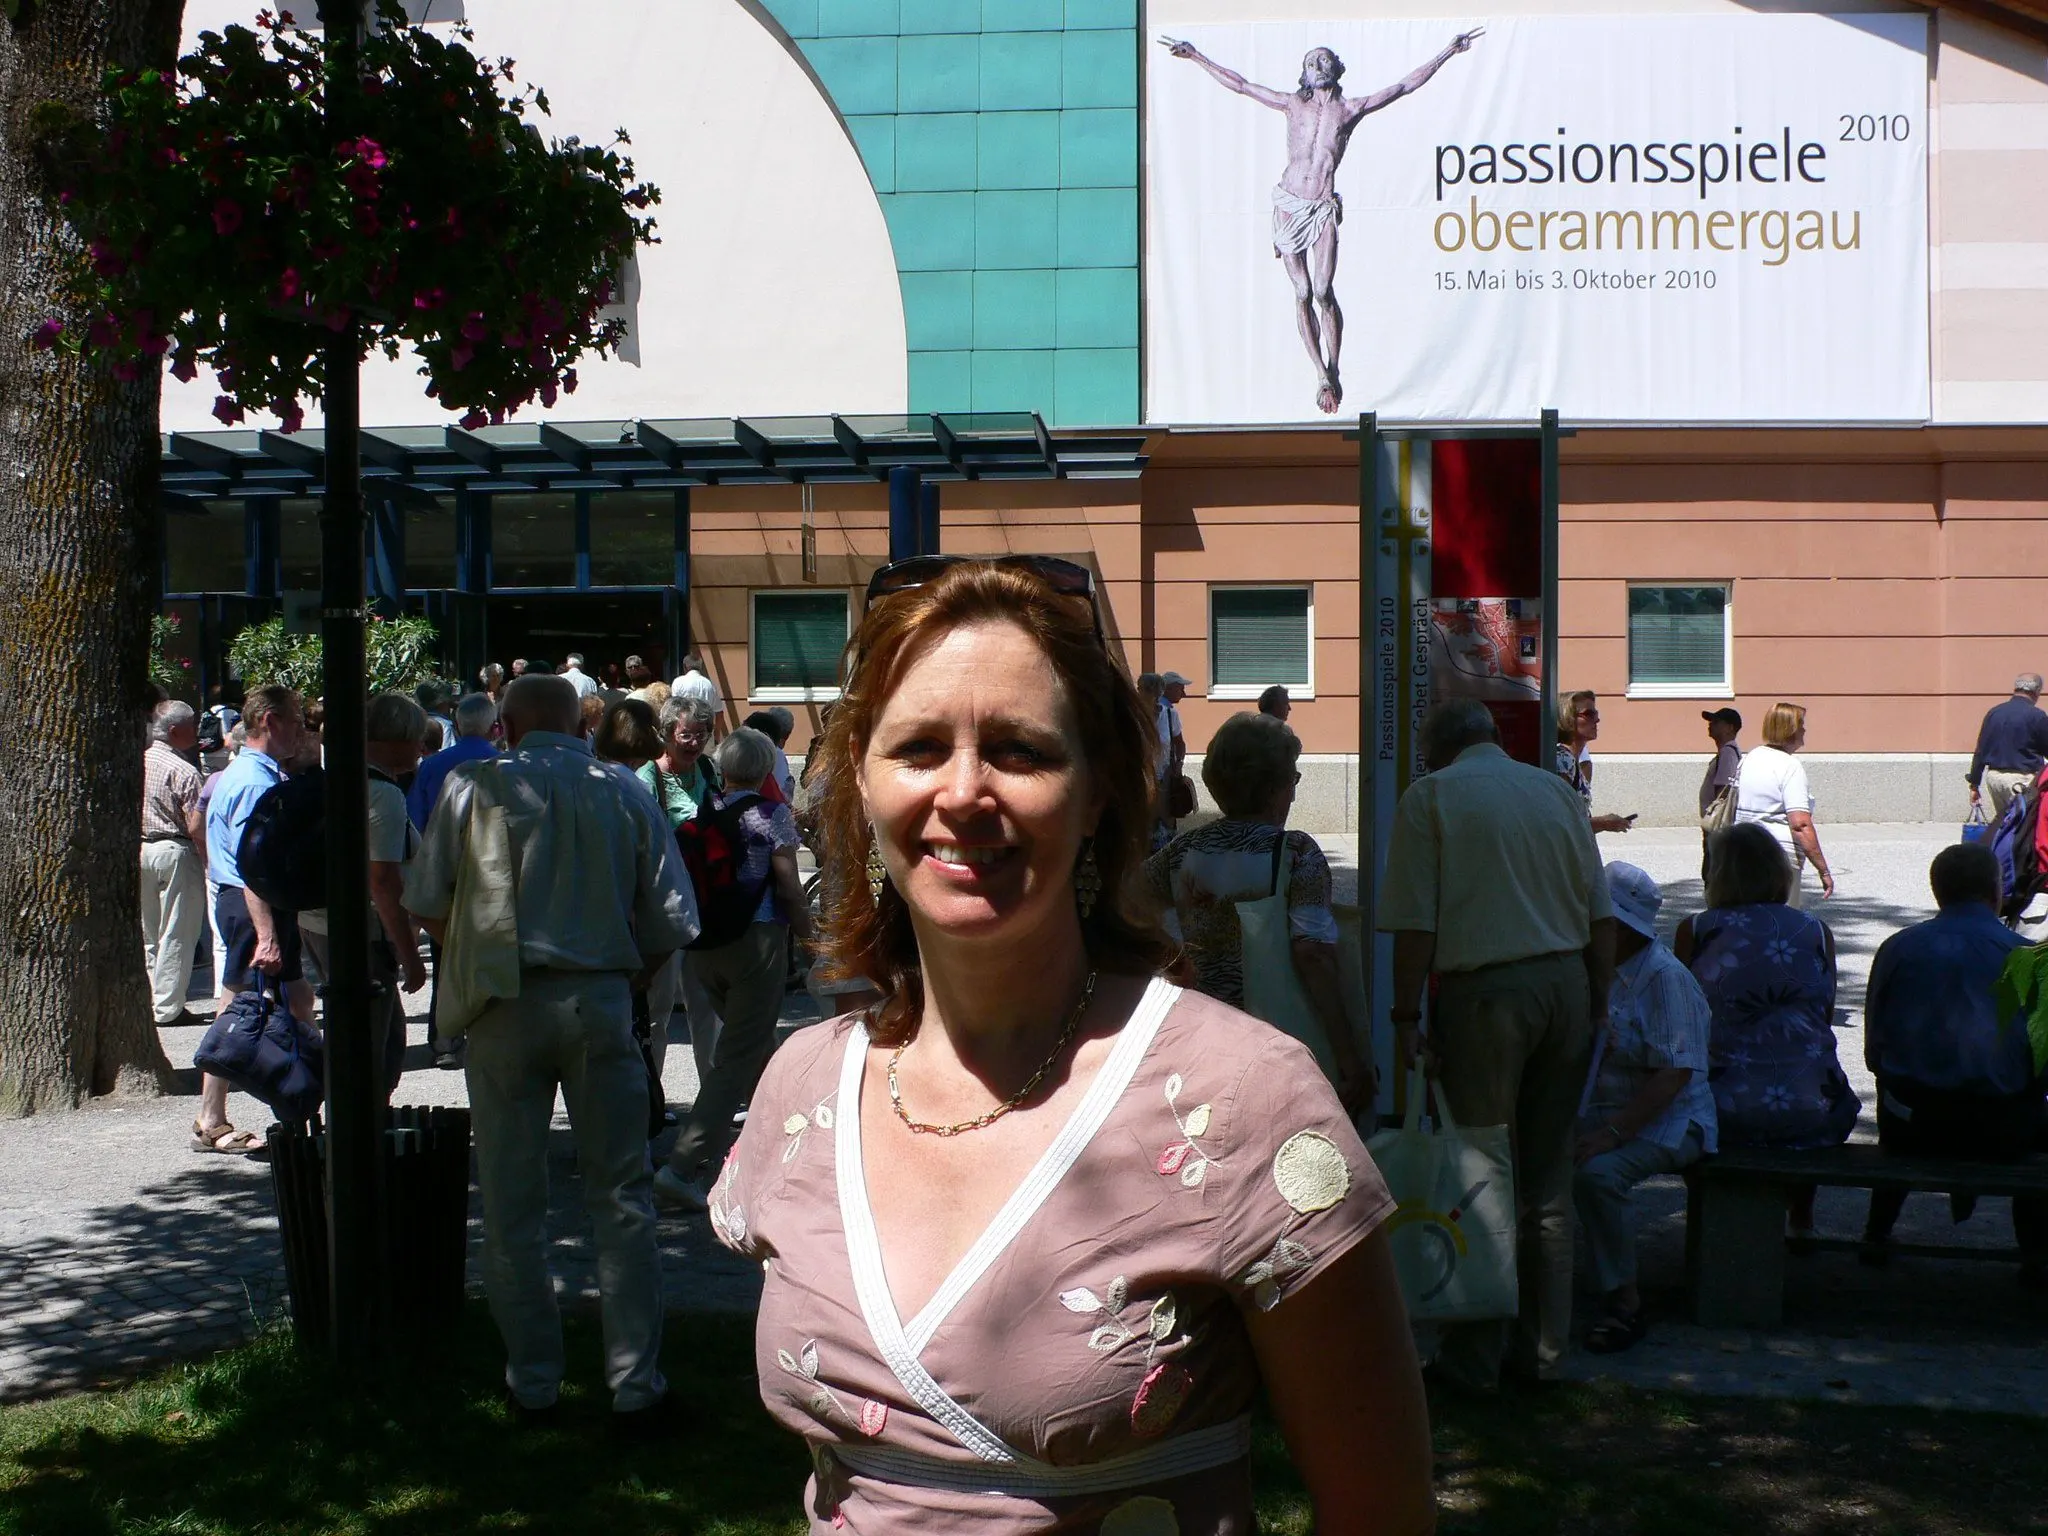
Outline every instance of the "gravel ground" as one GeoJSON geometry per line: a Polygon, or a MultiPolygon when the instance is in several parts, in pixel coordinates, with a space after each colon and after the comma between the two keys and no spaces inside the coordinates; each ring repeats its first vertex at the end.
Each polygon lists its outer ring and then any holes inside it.
{"type": "MultiPolygon", "coordinates": [[[[0,1122],[0,1295],[0,1398],[28,1397],[126,1374],[156,1359],[215,1349],[286,1307],[267,1168],[240,1158],[197,1156],[188,1147],[196,1080],[182,1096],[97,1103],[77,1113],[0,1122]]],[[[1665,1320],[1626,1357],[1572,1356],[1576,1373],[1711,1392],[1983,1407],[2048,1417],[2048,1324],[2012,1283],[2010,1265],[1901,1258],[1883,1273],[1861,1269],[1848,1254],[1824,1253],[1789,1263],[1786,1326],[1763,1334],[1712,1333],[1665,1320]]],[[[1886,934],[1931,912],[1924,871],[1953,828],[1911,825],[1823,828],[1841,894],[1815,910],[1835,929],[1842,967],[1840,1049],[1844,1066],[1869,1102],[1860,1038],[1862,994],[1871,955],[1886,934]]],[[[758,1294],[758,1275],[714,1245],[703,1217],[662,1222],[666,1278],[672,1309],[750,1310],[758,1294]]],[[[594,1266],[566,1120],[558,1114],[551,1172],[554,1258],[565,1297],[595,1296],[594,1266]]],[[[1658,828],[1602,839],[1605,854],[1638,863],[1665,884],[1667,926],[1701,906],[1696,833],[1658,828]]],[[[1669,1180],[1649,1190],[1643,1240],[1644,1283],[1659,1319],[1682,1318],[1683,1188],[1669,1180]]],[[[2011,1244],[2008,1202],[1986,1199],[1971,1220],[1953,1228],[1938,1197],[1913,1196],[1898,1231],[1901,1239],[2004,1248],[2011,1244]]],[[[402,1103],[464,1104],[463,1075],[433,1070],[416,1016],[402,1103]]],[[[1866,1195],[1823,1190],[1817,1212],[1824,1236],[1860,1232],[1866,1195]]],[[[664,1077],[670,1101],[687,1105],[696,1089],[683,1020],[676,1019],[664,1077]]],[[[1340,901],[1356,893],[1353,839],[1325,839],[1338,873],[1340,901]]],[[[189,1063],[198,1030],[164,1030],[165,1050],[175,1065],[189,1063]]],[[[262,1106],[237,1094],[229,1116],[246,1127],[267,1122],[262,1106]]],[[[800,995],[784,1015],[791,1028],[816,1016],[800,995]]],[[[1857,1135],[1875,1136],[1867,1116],[1857,1135]]]]}

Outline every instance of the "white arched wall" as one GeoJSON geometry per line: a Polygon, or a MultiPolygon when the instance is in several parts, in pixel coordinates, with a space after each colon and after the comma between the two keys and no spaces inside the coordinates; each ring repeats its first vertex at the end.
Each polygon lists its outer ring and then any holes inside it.
{"type": "MultiPolygon", "coordinates": [[[[887,226],[862,162],[829,103],[797,58],[737,0],[469,0],[467,11],[480,53],[516,59],[519,79],[543,85],[553,110],[542,131],[606,143],[619,125],[629,128],[638,174],[659,186],[658,245],[641,249],[637,335],[640,364],[589,361],[579,367],[580,389],[550,412],[530,406],[519,420],[902,412],[907,402],[907,356],[901,295],[887,226]]],[[[363,369],[363,421],[368,425],[418,425],[453,419],[425,396],[415,360],[370,358],[363,369]]],[[[161,418],[165,430],[214,430],[215,381],[204,371],[190,384],[165,378],[161,418]]],[[[184,31],[188,47],[201,31],[252,19],[257,0],[187,0],[184,31]]]]}

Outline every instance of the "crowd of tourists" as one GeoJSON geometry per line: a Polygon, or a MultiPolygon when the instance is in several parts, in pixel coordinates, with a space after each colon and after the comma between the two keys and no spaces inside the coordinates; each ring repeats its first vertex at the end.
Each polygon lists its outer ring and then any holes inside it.
{"type": "MultiPolygon", "coordinates": [[[[1369,1529],[1428,1529],[1431,1451],[1422,1375],[1386,1233],[1395,1204],[1361,1137],[1381,1096],[1369,1034],[1346,998],[1329,859],[1289,818],[1301,776],[1285,690],[1222,722],[1200,758],[1214,817],[1193,819],[1179,673],[1129,677],[1104,641],[1090,572],[1023,556],[888,565],[871,582],[839,695],[793,774],[787,710],[735,722],[698,659],[664,683],[636,657],[598,677],[578,657],[487,666],[468,695],[436,685],[370,700],[370,860],[377,1045],[387,1090],[403,1066],[405,995],[433,981],[429,1039],[436,1064],[466,1069],[484,1217],[483,1275],[519,1413],[550,1415],[566,1368],[545,1235],[548,1133],[563,1098],[599,1256],[607,1380],[621,1425],[664,1423],[657,1209],[705,1214],[718,1241],[763,1264],[760,1389],[771,1414],[812,1446],[815,1529],[1250,1530],[1249,1407],[1264,1392],[1316,1506],[1369,1529]],[[663,1054],[675,1012],[686,1017],[699,1085],[658,1168],[663,1054]],[[808,980],[827,1020],[775,1046],[791,980],[808,980]]],[[[1862,1107],[1836,1055],[1836,945],[1806,900],[1835,894],[1802,763],[1806,710],[1778,703],[1747,753],[1735,709],[1706,711],[1704,908],[1669,926],[1656,879],[1596,849],[1635,818],[1591,812],[1598,698],[1560,698],[1554,770],[1511,760],[1485,704],[1447,700],[1421,726],[1428,771],[1400,799],[1370,922],[1392,937],[1394,1062],[1429,1074],[1463,1125],[1509,1128],[1520,1232],[1517,1316],[1443,1326],[1430,1374],[1450,1390],[1554,1377],[1571,1342],[1575,1217],[1601,1301],[1583,1346],[1626,1350],[1647,1328],[1634,1251],[1642,1184],[1727,1148],[1823,1148],[1848,1138],[1862,1107]]],[[[307,1020],[326,964],[324,914],[283,910],[248,885],[243,837],[267,792],[318,767],[318,714],[287,688],[255,688],[234,707],[156,706],[143,801],[144,934],[159,1023],[181,1023],[201,925],[210,925],[220,1003],[267,986],[307,1020]]],[[[2046,1083],[1998,977],[2021,939],[1999,920],[2008,884],[1988,844],[1946,848],[1929,871],[1939,915],[1888,940],[1871,974],[1866,1045],[1882,1145],[2008,1159],[2042,1144],[2046,1083]]],[[[2044,735],[2015,708],[1987,726],[1971,790],[2039,798],[2044,735]]],[[[226,1084],[209,1077],[192,1131],[195,1150],[248,1153],[261,1139],[228,1123],[226,1084]]],[[[2024,1282],[2048,1285],[2048,1209],[2014,1202],[2024,1282]]],[[[1883,1263],[1899,1203],[1873,1200],[1864,1257],[1883,1263]]],[[[1812,1230],[1810,1188],[1789,1201],[1790,1234],[1812,1230]]]]}

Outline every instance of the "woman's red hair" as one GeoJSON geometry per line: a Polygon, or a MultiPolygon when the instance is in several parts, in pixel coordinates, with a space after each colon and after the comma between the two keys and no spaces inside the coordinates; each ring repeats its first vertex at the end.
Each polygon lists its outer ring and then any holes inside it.
{"type": "Polygon", "coordinates": [[[1121,664],[1107,650],[1083,601],[1063,595],[1025,568],[963,561],[925,585],[875,601],[846,649],[847,682],[816,750],[826,779],[819,814],[823,862],[838,873],[828,902],[823,949],[830,974],[868,979],[883,995],[868,1027],[883,1044],[908,1039],[923,1005],[919,961],[909,910],[893,883],[885,884],[879,901],[871,898],[865,872],[872,832],[855,772],[881,712],[911,663],[941,636],[978,623],[1009,623],[1028,634],[1052,664],[1077,716],[1079,754],[1106,806],[1091,842],[1102,889],[1082,928],[1092,961],[1098,968],[1145,975],[1163,967],[1173,948],[1147,915],[1151,904],[1136,889],[1136,875],[1147,853],[1153,814],[1156,726],[1121,664]]]}

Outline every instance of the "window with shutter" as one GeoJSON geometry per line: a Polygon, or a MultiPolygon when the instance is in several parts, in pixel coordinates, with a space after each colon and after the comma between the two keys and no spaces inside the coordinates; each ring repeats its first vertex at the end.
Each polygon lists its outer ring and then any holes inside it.
{"type": "Polygon", "coordinates": [[[759,699],[806,698],[837,695],[841,654],[848,638],[848,597],[844,591],[762,591],[753,594],[752,696],[759,699]]]}
{"type": "Polygon", "coordinates": [[[1312,605],[1309,587],[1213,587],[1211,591],[1211,694],[1256,696],[1257,692],[1275,683],[1299,690],[1311,690],[1312,605]]]}
{"type": "Polygon", "coordinates": [[[1629,677],[1631,691],[1684,692],[1691,689],[1724,692],[1732,685],[1729,673],[1729,589],[1725,584],[1673,586],[1630,586],[1628,617],[1629,677]]]}

